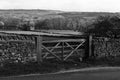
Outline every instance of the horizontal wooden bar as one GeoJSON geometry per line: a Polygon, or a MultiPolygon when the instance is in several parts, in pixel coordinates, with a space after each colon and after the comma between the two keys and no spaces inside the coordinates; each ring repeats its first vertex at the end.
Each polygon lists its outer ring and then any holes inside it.
{"type": "Polygon", "coordinates": [[[75,36],[78,37],[78,36],[81,36],[84,35],[85,33],[78,33],[78,32],[74,32],[74,31],[66,33],[63,34],[63,32],[60,32],[60,33],[54,33],[53,32],[51,33],[51,32],[42,32],[42,31],[4,31],[2,30],[0,31],[0,34],[13,34],[14,35],[15,34],[15,35],[33,35],[33,36],[59,36],[59,37],[61,36],[61,37],[68,37],[69,35],[71,37],[73,36],[73,37],[75,36]],[[74,33],[73,33],[74,32],[74,33]]]}
{"type": "MultiPolygon", "coordinates": [[[[55,57],[53,56],[48,56],[43,59],[55,59],[55,57]]],[[[67,55],[68,54],[64,54],[63,57],[66,57],[67,55]]],[[[79,57],[76,55],[72,55],[72,57],[76,57],[74,56],[79,57]]],[[[82,56],[78,56],[81,58],[82,58],[82,56]]]]}
{"type": "MultiPolygon", "coordinates": [[[[66,48],[77,47],[79,45],[71,45],[71,47],[69,46],[64,46],[64,48],[66,48]]],[[[62,47],[62,46],[58,46],[53,49],[63,48],[62,47]]],[[[49,49],[53,48],[55,46],[51,47],[46,47],[49,49]]]]}
{"type": "MultiPolygon", "coordinates": [[[[66,40],[55,40],[47,41],[43,41],[43,43],[50,43],[63,42],[76,42],[85,41],[85,39],[70,39],[66,40]]],[[[13,41],[18,42],[16,41],[21,42],[34,42],[34,40],[20,40],[14,39],[8,40],[0,39],[0,42],[15,42],[13,41]]]]}
{"type": "Polygon", "coordinates": [[[63,40],[55,40],[47,41],[43,41],[43,43],[49,43],[62,42],[76,42],[85,41],[85,39],[67,39],[63,40]]]}
{"type": "Polygon", "coordinates": [[[0,40],[0,42],[25,42],[36,43],[34,41],[28,40],[0,40]]]}
{"type": "MultiPolygon", "coordinates": [[[[59,54],[57,53],[61,54],[61,51],[55,51],[51,53],[57,54],[59,54]]],[[[64,50],[64,53],[68,53],[72,51],[73,50],[64,50]]],[[[79,51],[77,52],[82,51],[83,51],[83,49],[78,49],[75,51],[79,51]]],[[[43,54],[46,54],[48,52],[43,52],[43,54]]]]}

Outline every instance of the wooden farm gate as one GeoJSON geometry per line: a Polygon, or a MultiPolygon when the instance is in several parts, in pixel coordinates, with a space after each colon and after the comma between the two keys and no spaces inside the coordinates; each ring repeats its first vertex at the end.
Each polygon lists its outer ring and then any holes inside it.
{"type": "MultiPolygon", "coordinates": [[[[65,61],[69,59],[76,58],[80,59],[81,62],[82,60],[82,58],[86,56],[86,52],[89,52],[89,50],[87,50],[89,46],[88,46],[87,42],[88,42],[87,38],[82,38],[84,37],[80,38],[68,38],[62,39],[63,37],[58,38],[60,39],[56,39],[50,40],[51,39],[47,40],[43,40],[44,38],[45,37],[37,36],[37,41],[36,39],[37,47],[37,56],[38,54],[37,58],[38,58],[37,60],[41,62],[43,61],[41,60],[52,58],[57,59],[61,61],[65,61]]],[[[90,54],[88,53],[87,53],[88,55],[90,54]]]]}
{"type": "Polygon", "coordinates": [[[83,56],[84,56],[84,51],[85,53],[84,47],[85,39],[66,39],[64,40],[57,40],[47,41],[43,41],[42,46],[42,51],[43,57],[42,55],[43,60],[45,58],[53,58],[53,57],[59,60],[65,61],[72,56],[74,56],[78,57],[81,61],[83,56]]]}

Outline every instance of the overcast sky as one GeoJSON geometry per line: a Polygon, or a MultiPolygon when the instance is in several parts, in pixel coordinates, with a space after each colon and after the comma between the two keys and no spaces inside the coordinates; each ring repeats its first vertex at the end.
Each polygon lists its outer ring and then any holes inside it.
{"type": "Polygon", "coordinates": [[[107,12],[120,12],[120,0],[0,0],[0,9],[49,9],[56,10],[71,11],[95,11],[102,12],[100,11],[107,12]]]}

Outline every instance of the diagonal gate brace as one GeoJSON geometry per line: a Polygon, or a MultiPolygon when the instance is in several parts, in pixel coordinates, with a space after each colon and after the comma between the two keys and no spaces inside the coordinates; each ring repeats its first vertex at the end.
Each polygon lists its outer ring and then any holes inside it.
{"type": "Polygon", "coordinates": [[[78,45],[75,49],[71,51],[69,55],[64,58],[64,62],[66,60],[78,49],[85,41],[84,41],[78,45]]]}
{"type": "MultiPolygon", "coordinates": [[[[53,47],[52,48],[50,51],[52,52],[53,50],[59,46],[60,42],[58,43],[53,47]]],[[[48,52],[42,57],[45,58],[48,56],[49,52],[48,52]]]]}
{"type": "Polygon", "coordinates": [[[43,45],[42,46],[46,51],[54,56],[58,59],[61,60],[61,58],[59,57],[48,49],[43,45]]]}

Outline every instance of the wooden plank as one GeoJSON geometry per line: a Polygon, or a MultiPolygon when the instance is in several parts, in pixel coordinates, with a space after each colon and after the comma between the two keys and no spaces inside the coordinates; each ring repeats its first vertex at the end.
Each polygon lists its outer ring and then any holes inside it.
{"type": "Polygon", "coordinates": [[[66,37],[71,36],[69,37],[73,36],[77,36],[76,37],[83,35],[85,34],[83,33],[79,34],[81,33],[75,34],[70,33],[72,34],[62,34],[62,31],[61,34],[55,33],[50,33],[52,32],[48,33],[50,32],[46,32],[32,31],[2,31],[4,30],[0,31],[0,34],[11,34],[15,35],[13,34],[20,35],[28,35],[41,36],[56,36],[63,37],[61,36],[66,37]]]}
{"type": "Polygon", "coordinates": [[[40,36],[35,37],[37,38],[36,41],[36,45],[37,49],[36,47],[37,51],[36,49],[37,53],[37,59],[38,63],[42,62],[42,37],[40,36]]]}
{"type": "Polygon", "coordinates": [[[64,42],[62,42],[62,61],[64,61],[64,42]]]}
{"type": "Polygon", "coordinates": [[[0,40],[0,42],[25,42],[36,43],[34,41],[28,40],[0,40]]]}
{"type": "MultiPolygon", "coordinates": [[[[68,54],[73,50],[64,50],[64,54],[68,54]]],[[[60,51],[51,52],[55,54],[60,54],[61,56],[61,51],[59,50],[60,51]]],[[[82,49],[77,49],[77,52],[84,50],[82,49]]],[[[48,52],[44,52],[42,54],[44,55],[48,52]]],[[[49,53],[48,56],[50,55],[49,53]]],[[[47,57],[47,56],[46,55],[46,57],[47,57]]]]}
{"type": "Polygon", "coordinates": [[[69,40],[66,39],[64,40],[55,40],[47,41],[43,41],[43,43],[49,43],[62,42],[76,42],[85,41],[85,39],[67,39],[69,40]]]}
{"type": "MultiPolygon", "coordinates": [[[[71,48],[72,49],[73,47],[77,47],[78,45],[70,45],[70,46],[67,45],[67,46],[64,46],[64,48],[71,48]],[[71,47],[72,47],[72,48],[71,47]]],[[[53,48],[58,49],[61,48],[61,46],[57,46],[53,48]]],[[[52,48],[52,46],[47,47],[48,49],[51,49],[52,48]]],[[[66,43],[66,42],[65,42],[66,43]]]]}
{"type": "MultiPolygon", "coordinates": [[[[55,59],[55,57],[53,56],[47,56],[46,59],[55,59]]],[[[78,57],[76,55],[72,55],[72,57],[78,57]]],[[[64,57],[68,56],[66,55],[68,54],[64,54],[64,57]]]]}

